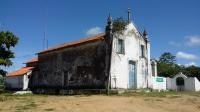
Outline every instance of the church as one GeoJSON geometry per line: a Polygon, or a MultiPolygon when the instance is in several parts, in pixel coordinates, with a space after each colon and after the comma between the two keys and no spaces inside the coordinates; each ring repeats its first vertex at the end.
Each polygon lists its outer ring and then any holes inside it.
{"type": "MultiPolygon", "coordinates": [[[[75,41],[62,44],[39,52],[37,59],[34,60],[34,62],[30,61],[29,62],[27,67],[33,67],[31,73],[29,76],[29,84],[28,88],[37,93],[56,93],[69,92],[73,93],[74,91],[99,90],[104,90],[109,89],[113,90],[130,89],[153,88],[153,77],[157,77],[157,70],[156,61],[150,59],[150,42],[147,31],[145,31],[142,33],[139,31],[134,23],[131,19],[131,13],[128,9],[128,17],[127,24],[122,32],[113,32],[113,21],[111,15],[108,16],[107,23],[105,30],[105,33],[98,34],[90,37],[85,38],[75,41]]],[[[12,74],[8,74],[7,77],[11,78],[19,75],[12,76],[12,74]]]]}

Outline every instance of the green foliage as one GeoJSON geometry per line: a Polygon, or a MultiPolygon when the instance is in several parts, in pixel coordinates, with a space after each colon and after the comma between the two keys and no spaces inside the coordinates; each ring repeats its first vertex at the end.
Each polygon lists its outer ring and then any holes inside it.
{"type": "Polygon", "coordinates": [[[194,66],[188,66],[190,67],[186,67],[183,69],[183,73],[190,77],[197,77],[200,81],[200,67],[194,66]]]}
{"type": "MultiPolygon", "coordinates": [[[[185,95],[190,96],[200,97],[200,92],[189,92],[187,91],[183,92],[171,91],[165,92],[167,91],[163,92],[156,92],[158,91],[146,92],[142,91],[140,92],[126,92],[122,94],[117,94],[117,96],[123,96],[130,97],[132,96],[137,97],[141,97],[145,98],[144,100],[147,101],[150,99],[147,99],[148,97],[161,98],[168,98],[172,99],[177,98],[181,98],[183,96],[187,96],[185,95]]],[[[111,94],[111,96],[116,96],[116,94],[111,94]]],[[[155,99],[155,100],[159,101],[156,99],[155,99]]]]}
{"type": "Polygon", "coordinates": [[[171,77],[172,77],[177,74],[181,71],[181,68],[178,66],[180,65],[167,63],[159,61],[158,61],[157,65],[159,66],[157,66],[158,72],[158,76],[171,77]]]}
{"type": "Polygon", "coordinates": [[[116,32],[123,33],[121,32],[125,30],[128,23],[128,22],[121,17],[116,19],[113,21],[113,30],[114,34],[116,32]]]}
{"type": "Polygon", "coordinates": [[[171,77],[172,77],[178,73],[180,72],[181,68],[180,69],[179,65],[176,64],[176,59],[175,59],[176,57],[172,54],[168,52],[164,52],[160,57],[157,66],[158,64],[157,68],[158,66],[158,76],[171,77]]]}
{"type": "Polygon", "coordinates": [[[159,59],[160,62],[162,62],[170,64],[176,63],[176,56],[175,56],[169,52],[164,52],[159,59]]]}
{"type": "Polygon", "coordinates": [[[47,111],[54,111],[56,109],[50,108],[46,109],[43,110],[47,111]]]}
{"type": "MultiPolygon", "coordinates": [[[[12,32],[6,31],[7,32],[1,31],[0,34],[0,66],[6,66],[4,67],[11,66],[12,64],[11,58],[12,58],[16,57],[14,56],[14,52],[11,49],[11,47],[15,47],[15,46],[18,42],[18,37],[15,36],[12,32]]],[[[4,70],[0,69],[0,74],[4,76],[6,72],[4,70]]]]}
{"type": "Polygon", "coordinates": [[[158,63],[157,61],[158,76],[171,77],[172,77],[180,72],[181,72],[186,75],[190,77],[197,77],[200,81],[200,67],[194,66],[192,66],[186,67],[182,65],[178,65],[176,62],[176,57],[171,54],[172,53],[166,52],[164,53],[163,53],[159,59],[158,63]]]}

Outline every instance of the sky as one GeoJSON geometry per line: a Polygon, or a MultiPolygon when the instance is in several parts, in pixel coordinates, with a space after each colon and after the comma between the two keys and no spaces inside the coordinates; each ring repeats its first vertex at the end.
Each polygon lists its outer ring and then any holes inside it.
{"type": "Polygon", "coordinates": [[[108,14],[110,13],[113,18],[122,17],[127,19],[127,9],[131,7],[131,19],[142,33],[145,28],[148,32],[151,44],[151,57],[157,59],[158,59],[163,52],[170,52],[177,57],[177,64],[187,65],[185,66],[194,65],[200,66],[200,0],[0,0],[0,31],[5,31],[9,30],[19,37],[19,44],[12,50],[16,53],[16,58],[11,60],[15,63],[11,67],[7,68],[8,72],[18,69],[26,65],[22,64],[32,58],[37,56],[36,53],[44,49],[43,44],[44,36],[44,32],[46,32],[46,37],[48,40],[48,46],[52,47],[59,44],[72,41],[102,32],[104,32],[108,14]]]}

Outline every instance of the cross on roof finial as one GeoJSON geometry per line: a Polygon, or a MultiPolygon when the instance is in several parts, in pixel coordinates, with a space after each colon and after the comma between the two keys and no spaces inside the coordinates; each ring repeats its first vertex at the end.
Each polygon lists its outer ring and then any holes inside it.
{"type": "Polygon", "coordinates": [[[128,8],[128,21],[130,24],[131,20],[131,10],[132,9],[128,8]]]}
{"type": "Polygon", "coordinates": [[[110,12],[107,20],[108,24],[112,23],[112,18],[110,12]]]}

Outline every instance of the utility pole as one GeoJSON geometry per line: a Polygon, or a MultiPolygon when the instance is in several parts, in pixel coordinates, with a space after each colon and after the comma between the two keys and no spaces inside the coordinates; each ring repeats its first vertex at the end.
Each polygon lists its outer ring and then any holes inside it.
{"type": "Polygon", "coordinates": [[[112,32],[113,26],[112,18],[110,14],[109,15],[107,21],[106,32],[105,30],[106,34],[105,40],[106,44],[106,57],[105,61],[106,67],[105,66],[106,71],[107,83],[107,88],[106,86],[107,92],[108,95],[110,92],[110,83],[111,85],[110,80],[111,82],[110,73],[111,62],[112,48],[113,34],[112,32]]]}
{"type": "Polygon", "coordinates": [[[45,1],[44,6],[45,4],[44,8],[45,6],[44,13],[44,33],[43,46],[43,50],[48,49],[48,44],[47,33],[46,35],[47,31],[47,1],[45,1]]]}

